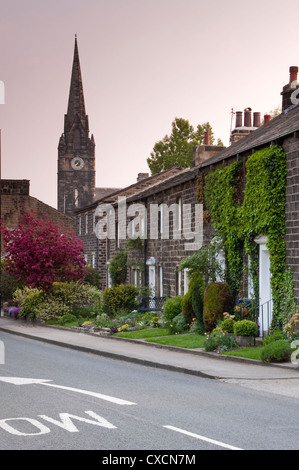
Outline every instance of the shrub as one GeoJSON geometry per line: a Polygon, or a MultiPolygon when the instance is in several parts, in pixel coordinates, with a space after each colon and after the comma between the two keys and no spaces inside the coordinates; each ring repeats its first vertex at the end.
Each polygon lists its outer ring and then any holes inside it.
{"type": "Polygon", "coordinates": [[[5,260],[2,260],[0,264],[0,270],[1,270],[0,274],[1,278],[0,288],[1,298],[3,302],[11,300],[16,289],[20,288],[22,284],[18,284],[13,276],[8,273],[5,269],[6,264],[5,260]]]}
{"type": "Polygon", "coordinates": [[[37,318],[38,314],[38,310],[41,305],[45,303],[45,293],[42,291],[38,291],[40,292],[35,292],[28,295],[24,301],[22,305],[20,315],[24,318],[29,318],[34,320],[37,318]]]}
{"type": "Polygon", "coordinates": [[[278,329],[277,329],[263,339],[263,345],[265,346],[270,343],[274,341],[275,341],[279,340],[284,339],[284,335],[282,331],[278,329]]]}
{"type": "Polygon", "coordinates": [[[38,293],[43,292],[37,288],[33,288],[25,286],[24,288],[20,288],[16,289],[13,295],[12,299],[14,304],[18,307],[22,307],[23,304],[28,296],[35,293],[38,293]]]}
{"type": "Polygon", "coordinates": [[[192,303],[192,293],[190,289],[183,297],[182,300],[181,305],[181,309],[184,316],[185,320],[187,323],[191,323],[193,318],[194,318],[195,314],[193,310],[192,303]]]}
{"type": "Polygon", "coordinates": [[[13,296],[13,301],[16,306],[21,307],[21,317],[36,319],[37,318],[43,322],[51,320],[56,320],[66,314],[72,313],[78,316],[89,315],[95,315],[101,312],[101,295],[99,290],[93,286],[74,281],[75,282],[56,282],[52,284],[52,289],[45,292],[35,288],[26,287],[22,289],[17,289],[13,296]]]}
{"type": "Polygon", "coordinates": [[[242,320],[240,321],[236,321],[234,325],[234,334],[237,336],[255,336],[257,333],[257,326],[255,322],[248,320],[242,320]]]}
{"type": "Polygon", "coordinates": [[[222,330],[228,333],[234,333],[234,328],[235,320],[232,318],[227,318],[222,321],[221,326],[222,330]]]}
{"type": "Polygon", "coordinates": [[[165,302],[163,308],[163,315],[165,319],[171,322],[173,319],[175,317],[180,313],[182,312],[182,303],[183,297],[184,296],[180,295],[172,298],[168,298],[165,302]]]}
{"type": "Polygon", "coordinates": [[[57,282],[53,283],[50,295],[54,297],[58,300],[72,308],[79,307],[88,307],[86,306],[94,307],[98,311],[101,307],[101,295],[99,290],[94,286],[88,284],[84,284],[80,282],[57,282]]]}
{"type": "Polygon", "coordinates": [[[53,297],[45,297],[44,295],[43,301],[39,303],[36,307],[34,311],[35,315],[40,321],[45,322],[58,319],[62,317],[71,313],[71,310],[69,306],[57,299],[53,297]]]}
{"type": "Polygon", "coordinates": [[[72,314],[66,314],[62,316],[59,321],[59,324],[63,326],[69,323],[77,323],[78,320],[76,316],[72,314]]]}
{"type": "Polygon", "coordinates": [[[127,252],[128,251],[124,250],[123,251],[119,251],[110,261],[109,268],[109,272],[113,288],[114,287],[122,284],[126,281],[127,271],[127,252]]]}
{"type": "Polygon", "coordinates": [[[205,327],[210,332],[216,325],[218,321],[222,319],[223,313],[231,309],[231,295],[229,286],[227,283],[216,282],[208,285],[204,293],[203,315],[203,319],[205,327]]]}
{"type": "Polygon", "coordinates": [[[222,331],[214,335],[211,335],[207,340],[205,346],[205,350],[208,351],[213,351],[217,349],[218,347],[221,351],[223,350],[227,350],[238,346],[234,338],[231,336],[227,334],[222,331]]]}
{"type": "Polygon", "coordinates": [[[261,351],[261,360],[264,362],[285,362],[289,360],[291,356],[292,352],[291,345],[284,340],[277,340],[270,343],[263,347],[261,351]]]}
{"type": "Polygon", "coordinates": [[[200,325],[203,325],[203,305],[204,287],[205,285],[201,274],[196,273],[191,276],[189,284],[189,290],[191,293],[191,302],[194,315],[200,325]]]}
{"type": "Polygon", "coordinates": [[[105,289],[103,297],[103,306],[105,313],[110,315],[114,315],[123,310],[129,312],[137,308],[138,304],[136,298],[138,293],[138,289],[132,285],[128,285],[120,284],[120,285],[105,289]]]}
{"type": "Polygon", "coordinates": [[[96,269],[89,266],[88,265],[85,269],[86,273],[84,278],[84,282],[95,287],[99,287],[100,279],[99,271],[96,269]]]}
{"type": "Polygon", "coordinates": [[[185,331],[189,328],[183,313],[181,313],[176,316],[175,316],[170,324],[170,329],[171,333],[180,333],[185,331]]]}

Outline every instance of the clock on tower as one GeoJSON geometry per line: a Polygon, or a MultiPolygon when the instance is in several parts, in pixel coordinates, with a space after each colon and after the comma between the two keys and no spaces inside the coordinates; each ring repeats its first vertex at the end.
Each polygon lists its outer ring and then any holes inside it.
{"type": "Polygon", "coordinates": [[[88,116],[86,116],[81,72],[78,49],[77,38],[75,38],[75,45],[67,112],[64,118],[64,131],[60,138],[58,148],[58,210],[68,215],[74,215],[75,209],[85,206],[93,202],[95,190],[95,144],[93,136],[89,137],[89,127],[88,116]]]}

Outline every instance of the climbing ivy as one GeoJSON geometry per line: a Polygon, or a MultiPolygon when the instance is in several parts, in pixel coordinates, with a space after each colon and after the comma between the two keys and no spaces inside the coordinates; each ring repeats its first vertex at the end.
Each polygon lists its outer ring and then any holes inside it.
{"type": "Polygon", "coordinates": [[[242,250],[243,246],[240,236],[240,226],[238,221],[241,220],[240,215],[241,206],[237,197],[238,192],[237,190],[240,180],[240,176],[243,162],[237,161],[226,167],[218,169],[208,174],[205,179],[205,201],[212,218],[212,222],[217,235],[223,240],[226,260],[227,260],[227,279],[234,293],[238,292],[243,264],[242,250]]]}
{"type": "Polygon", "coordinates": [[[244,194],[244,202],[242,208],[242,226],[246,252],[250,255],[255,291],[257,296],[258,273],[257,275],[257,257],[256,255],[257,247],[253,240],[259,235],[266,235],[268,238],[267,247],[270,253],[271,271],[271,284],[274,309],[273,316],[278,318],[281,300],[281,296],[286,265],[285,259],[286,255],[284,236],[285,234],[285,202],[286,180],[286,158],[282,147],[277,146],[274,146],[255,152],[248,160],[246,164],[247,169],[246,178],[246,184],[244,194]]]}
{"type": "Polygon", "coordinates": [[[246,166],[246,183],[243,195],[244,201],[240,195],[240,184],[242,180],[242,162],[235,162],[226,167],[218,169],[208,174],[205,179],[205,201],[210,212],[214,229],[224,242],[225,252],[228,268],[228,280],[234,292],[239,290],[243,266],[243,247],[250,258],[250,268],[253,281],[255,297],[259,299],[258,286],[258,247],[254,240],[258,235],[264,235],[268,237],[267,246],[270,254],[271,268],[271,283],[274,308],[273,317],[279,318],[279,308],[281,301],[283,282],[286,267],[285,260],[285,244],[284,240],[285,228],[286,157],[283,149],[278,146],[273,146],[256,152],[247,159],[246,166]]]}

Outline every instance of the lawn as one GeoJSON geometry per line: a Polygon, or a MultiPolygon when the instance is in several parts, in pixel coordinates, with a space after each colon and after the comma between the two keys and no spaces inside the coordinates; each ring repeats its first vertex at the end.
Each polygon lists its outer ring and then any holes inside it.
{"type": "Polygon", "coordinates": [[[151,329],[146,329],[128,332],[125,332],[115,333],[114,336],[119,337],[135,339],[139,339],[155,337],[160,336],[165,336],[170,334],[169,330],[165,328],[149,328],[151,329]]]}
{"type": "Polygon", "coordinates": [[[176,335],[171,335],[166,337],[154,338],[145,340],[148,342],[152,342],[165,345],[175,346],[183,348],[203,348],[206,341],[206,337],[196,334],[180,334],[176,335]]]}
{"type": "Polygon", "coordinates": [[[227,351],[222,353],[223,355],[234,356],[252,359],[259,360],[261,360],[260,356],[263,346],[259,346],[261,347],[252,347],[239,349],[227,351]]]}

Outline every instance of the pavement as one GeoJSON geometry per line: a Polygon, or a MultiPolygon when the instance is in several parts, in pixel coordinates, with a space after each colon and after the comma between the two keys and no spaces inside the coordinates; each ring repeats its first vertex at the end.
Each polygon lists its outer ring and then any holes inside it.
{"type": "Polygon", "coordinates": [[[291,362],[276,364],[265,364],[260,361],[220,355],[216,353],[208,353],[201,349],[186,349],[149,343],[142,340],[132,340],[110,336],[105,336],[94,333],[43,325],[33,322],[13,319],[9,317],[0,317],[0,341],[2,332],[4,332],[56,345],[106,357],[130,362],[146,366],[164,369],[182,373],[196,375],[202,377],[246,384],[263,381],[264,385],[272,382],[281,385],[284,380],[284,388],[288,383],[288,390],[295,390],[290,394],[299,398],[299,366],[291,362]]]}

